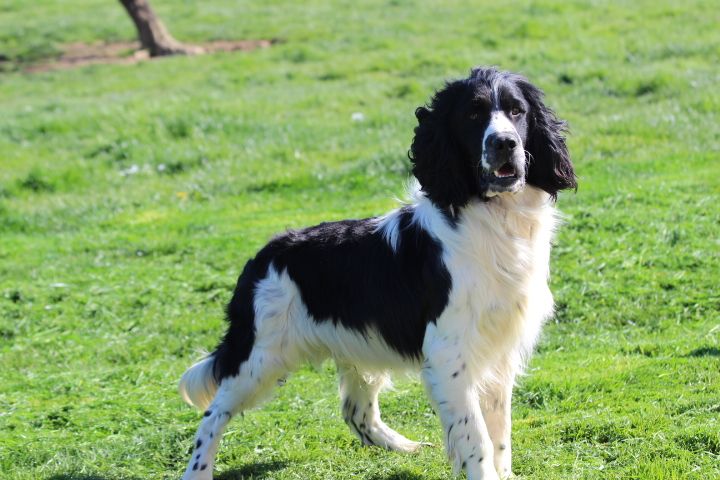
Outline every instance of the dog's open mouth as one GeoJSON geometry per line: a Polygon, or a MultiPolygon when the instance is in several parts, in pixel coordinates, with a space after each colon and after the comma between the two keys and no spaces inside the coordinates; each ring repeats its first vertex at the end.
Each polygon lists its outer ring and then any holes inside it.
{"type": "Polygon", "coordinates": [[[508,162],[506,162],[499,168],[492,173],[498,178],[507,178],[516,177],[517,173],[515,167],[508,162]]]}

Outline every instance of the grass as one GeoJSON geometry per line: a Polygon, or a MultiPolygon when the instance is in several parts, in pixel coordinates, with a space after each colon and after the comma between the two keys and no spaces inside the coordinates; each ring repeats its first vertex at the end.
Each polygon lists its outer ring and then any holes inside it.
{"type": "MultiPolygon", "coordinates": [[[[94,480],[179,478],[200,415],[182,404],[175,390],[176,380],[202,348],[211,349],[223,330],[222,309],[242,265],[276,231],[326,220],[379,214],[392,207],[407,174],[407,151],[415,122],[412,113],[445,79],[464,76],[473,64],[493,64],[524,73],[546,90],[549,102],[573,127],[569,144],[581,179],[577,194],[563,194],[558,204],[567,217],[552,254],[553,285],[558,309],[514,398],[514,471],[520,479],[707,479],[720,477],[720,240],[720,162],[719,30],[714,2],[572,2],[544,0],[529,7],[523,2],[414,2],[401,0],[358,2],[254,2],[157,0],[153,3],[177,38],[189,41],[247,38],[280,38],[283,43],[255,52],[168,59],[128,66],[99,66],[33,75],[22,73],[27,63],[59,52],[62,43],[132,39],[134,32],[117,1],[5,0],[0,8],[0,53],[7,57],[0,83],[0,475],[8,479],[94,480]],[[351,121],[354,112],[363,112],[365,121],[351,121]]],[[[300,370],[268,405],[232,423],[221,448],[216,476],[221,479],[439,479],[451,476],[441,448],[427,448],[413,456],[361,448],[340,419],[333,367],[328,363],[319,370],[300,370]]],[[[403,379],[381,400],[388,423],[414,439],[442,444],[440,427],[415,379],[403,379]]]]}

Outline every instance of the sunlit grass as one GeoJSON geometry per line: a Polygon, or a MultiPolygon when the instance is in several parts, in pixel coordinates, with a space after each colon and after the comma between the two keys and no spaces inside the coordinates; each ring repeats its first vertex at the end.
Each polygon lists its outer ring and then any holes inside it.
{"type": "MultiPolygon", "coordinates": [[[[514,399],[514,470],[520,479],[708,479],[720,476],[720,276],[719,209],[720,95],[717,88],[720,56],[716,6],[709,2],[542,2],[530,8],[523,2],[470,4],[466,2],[224,2],[152,1],[177,38],[190,41],[247,38],[280,38],[273,48],[246,53],[165,59],[131,66],[102,66],[32,75],[21,72],[26,63],[57,51],[64,42],[132,39],[132,26],[116,1],[9,1],[0,6],[0,52],[12,60],[0,80],[0,477],[11,479],[120,479],[179,478],[199,416],[176,395],[176,380],[202,349],[211,349],[223,331],[222,311],[243,263],[276,231],[326,220],[373,215],[387,211],[403,190],[415,111],[445,79],[464,76],[473,64],[493,64],[524,73],[547,91],[548,101],[571,125],[570,146],[580,178],[579,192],[562,195],[558,204],[567,217],[556,241],[552,267],[557,309],[514,399]]],[[[381,401],[389,424],[412,438],[437,444],[413,456],[361,448],[340,419],[333,367],[328,363],[319,372],[304,367],[267,406],[232,423],[219,453],[218,478],[339,479],[442,479],[451,475],[441,447],[441,431],[417,381],[403,378],[381,401]]]]}

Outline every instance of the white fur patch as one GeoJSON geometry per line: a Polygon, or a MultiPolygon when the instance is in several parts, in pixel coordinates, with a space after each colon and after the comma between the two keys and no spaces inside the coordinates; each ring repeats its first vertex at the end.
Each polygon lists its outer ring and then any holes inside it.
{"type": "Polygon", "coordinates": [[[490,121],[484,133],[482,142],[483,148],[483,152],[481,158],[481,164],[486,171],[490,170],[490,166],[487,159],[487,140],[491,135],[499,133],[514,133],[517,138],[520,138],[511,120],[507,116],[503,110],[494,110],[491,114],[490,121]]]}
{"type": "Polygon", "coordinates": [[[396,209],[378,219],[376,231],[381,233],[394,252],[396,252],[398,248],[400,236],[399,225],[401,211],[400,209],[396,209]]]}

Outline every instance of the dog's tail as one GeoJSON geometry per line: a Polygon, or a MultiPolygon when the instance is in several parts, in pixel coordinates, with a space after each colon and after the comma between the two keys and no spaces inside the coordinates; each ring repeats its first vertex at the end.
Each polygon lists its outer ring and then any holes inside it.
{"type": "Polygon", "coordinates": [[[215,360],[214,355],[209,355],[193,365],[182,375],[179,385],[179,392],[183,400],[201,410],[206,410],[213,398],[218,386],[213,373],[215,360]]]}

